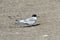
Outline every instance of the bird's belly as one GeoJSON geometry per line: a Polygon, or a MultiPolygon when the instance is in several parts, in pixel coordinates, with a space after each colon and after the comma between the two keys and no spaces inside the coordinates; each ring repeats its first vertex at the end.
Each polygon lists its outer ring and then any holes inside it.
{"type": "Polygon", "coordinates": [[[35,22],[36,21],[34,21],[26,22],[30,25],[33,25],[35,22]]]}

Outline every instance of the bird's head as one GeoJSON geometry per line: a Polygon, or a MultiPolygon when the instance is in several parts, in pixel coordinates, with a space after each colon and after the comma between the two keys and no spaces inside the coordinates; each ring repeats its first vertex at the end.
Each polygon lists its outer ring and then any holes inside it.
{"type": "Polygon", "coordinates": [[[37,15],[35,14],[33,14],[32,17],[37,17],[37,15]]]}

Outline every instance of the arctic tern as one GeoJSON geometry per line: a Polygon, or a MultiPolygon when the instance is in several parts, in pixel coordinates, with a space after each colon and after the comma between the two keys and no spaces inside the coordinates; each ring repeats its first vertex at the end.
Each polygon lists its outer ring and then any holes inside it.
{"type": "Polygon", "coordinates": [[[37,22],[37,15],[35,14],[33,14],[32,17],[28,18],[24,20],[16,20],[16,24],[22,24],[33,25],[37,22]]]}

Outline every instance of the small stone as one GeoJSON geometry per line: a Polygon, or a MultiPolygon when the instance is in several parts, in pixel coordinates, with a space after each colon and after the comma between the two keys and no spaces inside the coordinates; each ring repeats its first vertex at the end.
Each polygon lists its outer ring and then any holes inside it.
{"type": "Polygon", "coordinates": [[[48,37],[48,35],[43,35],[43,37],[48,37]]]}

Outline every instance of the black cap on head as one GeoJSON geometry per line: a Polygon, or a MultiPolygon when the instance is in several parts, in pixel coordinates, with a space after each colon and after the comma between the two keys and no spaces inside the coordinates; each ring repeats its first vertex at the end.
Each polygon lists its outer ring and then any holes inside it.
{"type": "Polygon", "coordinates": [[[33,14],[32,17],[37,17],[37,15],[35,14],[33,14]]]}

